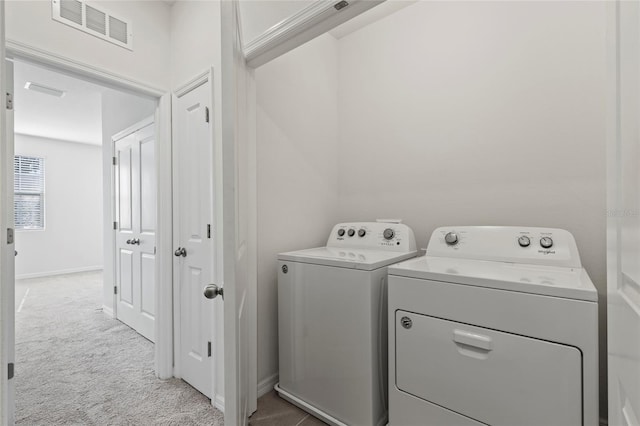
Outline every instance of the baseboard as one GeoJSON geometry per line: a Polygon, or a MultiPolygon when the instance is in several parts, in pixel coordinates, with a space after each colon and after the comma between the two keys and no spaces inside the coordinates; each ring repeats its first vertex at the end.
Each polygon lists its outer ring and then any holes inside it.
{"type": "Polygon", "coordinates": [[[218,395],[216,395],[213,401],[213,403],[214,407],[224,413],[224,405],[225,399],[224,401],[224,396],[218,395]]]}
{"type": "Polygon", "coordinates": [[[257,397],[259,398],[264,395],[268,393],[274,389],[274,387],[279,380],[279,373],[274,373],[274,374],[264,379],[258,383],[257,392],[257,397]]]}
{"type": "Polygon", "coordinates": [[[114,318],[114,313],[112,308],[108,307],[105,305],[103,305],[102,308],[103,312],[107,315],[112,318],[114,318]]]}
{"type": "Polygon", "coordinates": [[[93,266],[61,270],[44,272],[28,274],[16,275],[15,279],[23,279],[38,278],[52,276],[62,275],[75,273],[95,271],[104,269],[102,265],[98,266],[93,266]]]}

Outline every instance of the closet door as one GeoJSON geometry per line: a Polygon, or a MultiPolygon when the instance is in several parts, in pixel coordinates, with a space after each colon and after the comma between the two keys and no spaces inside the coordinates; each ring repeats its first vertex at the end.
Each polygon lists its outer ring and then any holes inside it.
{"type": "Polygon", "coordinates": [[[115,173],[116,225],[115,235],[116,249],[116,317],[151,341],[155,341],[155,243],[156,221],[156,180],[154,127],[152,123],[114,141],[115,173]]]}

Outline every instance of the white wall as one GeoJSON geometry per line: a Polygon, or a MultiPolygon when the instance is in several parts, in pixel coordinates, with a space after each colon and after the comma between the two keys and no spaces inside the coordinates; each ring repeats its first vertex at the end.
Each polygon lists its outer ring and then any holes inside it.
{"type": "Polygon", "coordinates": [[[257,69],[255,73],[257,92],[257,139],[258,245],[258,381],[269,381],[278,370],[277,291],[276,255],[280,252],[325,245],[328,233],[338,217],[338,182],[337,85],[337,41],[329,35],[324,35],[283,56],[257,69]]]}
{"type": "Polygon", "coordinates": [[[103,307],[107,313],[112,312],[114,298],[113,289],[115,285],[113,244],[114,238],[113,224],[112,168],[113,146],[112,137],[121,131],[150,116],[155,115],[156,101],[142,97],[130,95],[115,91],[106,91],[102,96],[102,126],[103,144],[101,148],[101,171],[103,190],[103,210],[104,222],[103,231],[104,250],[103,299],[103,307]]]}
{"type": "Polygon", "coordinates": [[[424,247],[433,228],[444,225],[523,225],[565,228],[575,235],[584,265],[600,293],[601,414],[606,414],[605,215],[605,5],[601,2],[420,2],[340,40],[339,48],[340,212],[341,220],[372,220],[378,217],[400,217],[415,230],[419,247],[424,247]]]}
{"type": "Polygon", "coordinates": [[[16,230],[16,250],[20,253],[16,258],[16,278],[22,278],[102,268],[102,198],[101,147],[97,146],[17,134],[15,138],[15,155],[25,155],[45,158],[45,230],[16,230]]]}
{"type": "Polygon", "coordinates": [[[584,264],[599,290],[601,299],[601,413],[606,414],[605,323],[605,5],[593,2],[419,2],[338,40],[337,89],[326,68],[335,66],[329,49],[323,55],[311,54],[311,43],[256,70],[258,94],[259,346],[259,379],[264,379],[277,372],[276,252],[324,244],[332,223],[340,221],[374,220],[383,217],[401,218],[415,230],[419,247],[425,247],[433,228],[445,225],[520,225],[568,228],[576,237],[584,264]],[[338,144],[329,141],[319,144],[319,134],[329,139],[334,125],[330,113],[318,113],[330,108],[338,121],[338,144]]]}
{"type": "Polygon", "coordinates": [[[170,8],[168,3],[161,1],[93,1],[92,4],[101,7],[117,16],[131,20],[134,33],[134,50],[130,51],[51,19],[51,2],[46,0],[6,1],[6,36],[8,41],[15,41],[95,67],[107,70],[160,89],[168,89],[170,83],[169,60],[169,30],[170,8]]]}

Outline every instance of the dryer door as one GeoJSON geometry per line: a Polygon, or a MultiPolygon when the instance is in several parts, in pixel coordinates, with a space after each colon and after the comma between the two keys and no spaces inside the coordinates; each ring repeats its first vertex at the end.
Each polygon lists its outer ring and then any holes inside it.
{"type": "Polygon", "coordinates": [[[396,311],[396,385],[400,390],[481,422],[497,426],[582,425],[581,367],[581,353],[577,348],[403,311],[396,311]]]}

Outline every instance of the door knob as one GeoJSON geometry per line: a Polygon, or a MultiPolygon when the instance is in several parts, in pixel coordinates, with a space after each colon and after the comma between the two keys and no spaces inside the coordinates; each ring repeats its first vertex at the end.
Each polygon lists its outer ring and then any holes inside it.
{"type": "Polygon", "coordinates": [[[126,244],[132,244],[132,240],[131,239],[127,239],[126,242],[126,244]]]}
{"type": "Polygon", "coordinates": [[[175,256],[178,257],[183,256],[181,257],[186,257],[187,255],[186,249],[184,248],[178,247],[178,248],[174,253],[175,256]]]}
{"type": "Polygon", "coordinates": [[[214,284],[211,284],[204,287],[204,296],[209,299],[213,299],[217,297],[218,295],[222,297],[224,300],[223,288],[221,288],[214,284]]]}
{"type": "Polygon", "coordinates": [[[140,245],[140,239],[136,238],[136,239],[131,240],[131,244],[136,245],[140,245]]]}

